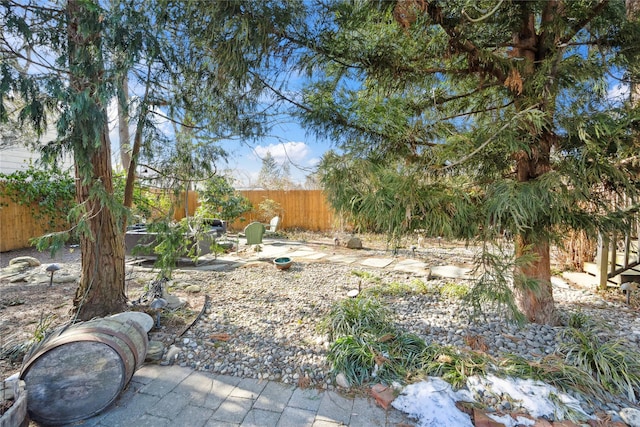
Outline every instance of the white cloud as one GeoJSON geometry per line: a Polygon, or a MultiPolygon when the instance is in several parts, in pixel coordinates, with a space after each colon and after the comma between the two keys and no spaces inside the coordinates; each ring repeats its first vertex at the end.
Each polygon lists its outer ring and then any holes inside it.
{"type": "Polygon", "coordinates": [[[307,165],[313,167],[317,166],[321,161],[322,160],[321,157],[313,157],[307,161],[307,165]]]}
{"type": "Polygon", "coordinates": [[[287,143],[272,144],[265,146],[257,146],[254,150],[255,154],[260,158],[264,158],[269,152],[277,163],[282,164],[286,162],[300,163],[310,152],[309,147],[303,142],[285,142],[287,143]]]}
{"type": "Polygon", "coordinates": [[[609,88],[609,90],[607,94],[607,98],[612,101],[623,101],[629,98],[630,89],[628,84],[620,83],[609,88]]]}

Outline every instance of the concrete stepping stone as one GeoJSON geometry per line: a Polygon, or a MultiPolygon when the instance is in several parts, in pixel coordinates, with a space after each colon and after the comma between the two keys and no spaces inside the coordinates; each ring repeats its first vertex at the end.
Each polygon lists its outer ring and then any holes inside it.
{"type": "Polygon", "coordinates": [[[432,277],[442,278],[463,279],[471,279],[471,269],[452,265],[445,265],[443,266],[439,266],[431,267],[431,271],[430,273],[432,277]]]}
{"type": "Polygon", "coordinates": [[[429,276],[431,271],[425,262],[414,260],[404,260],[399,262],[394,266],[394,270],[399,271],[410,273],[418,275],[429,276]]]}
{"type": "Polygon", "coordinates": [[[303,258],[315,260],[321,259],[327,256],[327,254],[318,252],[302,257],[303,258]]]}
{"type": "Polygon", "coordinates": [[[388,266],[389,265],[393,262],[393,259],[389,258],[368,258],[360,262],[362,265],[379,268],[383,268],[388,266]]]}
{"type": "Polygon", "coordinates": [[[318,253],[314,251],[298,250],[297,251],[287,254],[289,257],[296,258],[308,258],[318,253]]]}
{"type": "Polygon", "coordinates": [[[599,283],[598,279],[594,276],[587,273],[579,272],[567,272],[562,272],[562,277],[567,280],[579,286],[592,289],[598,287],[599,283]]]}
{"type": "Polygon", "coordinates": [[[346,264],[350,264],[355,263],[358,259],[359,258],[351,257],[347,257],[339,255],[335,255],[328,258],[326,259],[331,262],[336,262],[346,264]]]}

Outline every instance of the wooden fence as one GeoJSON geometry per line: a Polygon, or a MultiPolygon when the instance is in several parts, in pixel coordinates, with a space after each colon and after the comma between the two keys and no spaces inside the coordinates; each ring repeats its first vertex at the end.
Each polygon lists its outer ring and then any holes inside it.
{"type": "MultiPolygon", "coordinates": [[[[258,190],[240,191],[252,203],[254,210],[243,216],[244,221],[237,220],[228,226],[233,231],[239,231],[252,221],[268,222],[270,218],[261,217],[258,207],[266,199],[274,200],[279,206],[277,213],[281,218],[280,229],[292,229],[296,228],[312,231],[328,231],[335,228],[337,219],[330,207],[323,192],[319,190],[284,190],[280,191],[258,190]]],[[[29,247],[30,239],[40,236],[48,232],[65,230],[66,226],[62,226],[55,230],[49,229],[47,217],[37,221],[33,214],[32,207],[19,205],[6,198],[0,198],[0,252],[29,247]]],[[[176,201],[175,212],[175,219],[179,220],[185,217],[184,200],[184,195],[176,201]]],[[[189,214],[193,215],[198,204],[197,199],[197,193],[190,191],[188,200],[189,214]]]]}
{"type": "Polygon", "coordinates": [[[22,205],[15,203],[8,198],[0,197],[0,252],[23,248],[30,246],[30,239],[55,231],[62,231],[69,227],[63,224],[57,227],[49,226],[49,217],[36,218],[38,215],[38,205],[22,205]]]}
{"type": "Polygon", "coordinates": [[[234,230],[240,230],[253,221],[269,222],[270,218],[260,217],[259,205],[267,199],[272,200],[278,204],[280,208],[277,212],[281,219],[279,229],[301,229],[311,231],[329,231],[335,227],[336,218],[322,190],[247,190],[240,193],[247,197],[255,209],[244,216],[245,221],[235,221],[229,226],[234,230]]]}

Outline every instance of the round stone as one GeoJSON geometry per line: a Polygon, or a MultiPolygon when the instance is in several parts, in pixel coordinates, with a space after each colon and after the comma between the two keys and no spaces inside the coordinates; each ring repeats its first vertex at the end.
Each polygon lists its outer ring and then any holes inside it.
{"type": "Polygon", "coordinates": [[[125,323],[129,321],[136,323],[142,327],[147,333],[152,329],[154,325],[154,321],[152,317],[146,313],[143,312],[131,311],[119,313],[109,317],[113,319],[125,323]]]}

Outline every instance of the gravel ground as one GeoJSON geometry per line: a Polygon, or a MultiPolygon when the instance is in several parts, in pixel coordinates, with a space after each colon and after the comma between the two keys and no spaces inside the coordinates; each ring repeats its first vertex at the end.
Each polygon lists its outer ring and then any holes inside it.
{"type": "MultiPolygon", "coordinates": [[[[452,280],[431,280],[392,270],[325,262],[295,262],[289,270],[278,270],[269,262],[256,261],[227,271],[175,270],[168,292],[181,291],[191,285],[199,286],[198,295],[207,294],[209,301],[200,319],[181,336],[167,327],[151,331],[151,339],[165,343],[165,352],[161,364],[177,364],[199,370],[249,378],[277,380],[281,382],[326,389],[337,388],[326,357],[330,342],[318,329],[318,325],[336,302],[347,297],[347,291],[376,286],[427,286],[431,289],[438,289],[452,280]]],[[[563,328],[531,324],[520,328],[506,323],[494,312],[488,312],[484,317],[471,322],[468,309],[459,299],[446,297],[437,292],[412,292],[382,297],[384,302],[391,311],[394,323],[404,331],[415,333],[426,341],[454,345],[460,348],[480,350],[495,356],[506,353],[514,353],[530,359],[555,352],[563,328]]],[[[557,282],[553,289],[558,309],[564,318],[577,311],[587,314],[601,325],[610,325],[610,337],[624,337],[637,351],[640,344],[640,321],[637,310],[615,301],[607,300],[589,291],[557,282]]],[[[449,264],[469,265],[474,255],[474,248],[437,246],[418,250],[418,256],[431,266],[449,264]]],[[[142,268],[129,268],[129,280],[140,284],[150,281],[154,274],[142,268]]],[[[55,260],[67,266],[78,266],[77,252],[63,254],[67,258],[55,260]]],[[[357,253],[361,256],[389,256],[389,252],[371,250],[357,253]]],[[[598,410],[619,410],[616,402],[602,402],[598,410]]],[[[9,262],[3,253],[2,266],[9,262]]]]}
{"type": "MultiPolygon", "coordinates": [[[[320,322],[336,302],[347,297],[347,292],[359,287],[408,285],[415,286],[419,279],[434,290],[451,281],[439,280],[426,280],[388,270],[360,268],[360,266],[333,264],[322,262],[296,262],[289,271],[276,271],[270,263],[256,263],[224,273],[178,273],[174,281],[188,283],[198,282],[211,299],[203,317],[180,338],[159,333],[151,337],[165,342],[167,349],[162,364],[174,363],[200,370],[250,378],[267,379],[327,389],[335,389],[335,379],[326,358],[329,341],[318,329],[320,322]]],[[[417,292],[383,297],[384,303],[391,311],[394,323],[404,331],[415,333],[426,341],[483,351],[496,357],[510,352],[532,360],[553,353],[560,341],[559,334],[565,328],[531,324],[520,327],[505,323],[494,311],[475,321],[469,319],[470,312],[459,299],[447,298],[436,292],[424,293],[417,292]]],[[[603,299],[587,291],[559,283],[554,289],[557,306],[562,316],[566,318],[573,312],[579,311],[590,316],[600,325],[609,325],[611,338],[628,338],[630,345],[637,349],[640,344],[640,322],[637,311],[603,299]]],[[[595,409],[602,411],[619,410],[617,402],[604,402],[595,409]]],[[[488,402],[500,405],[507,402],[488,402]]]]}

